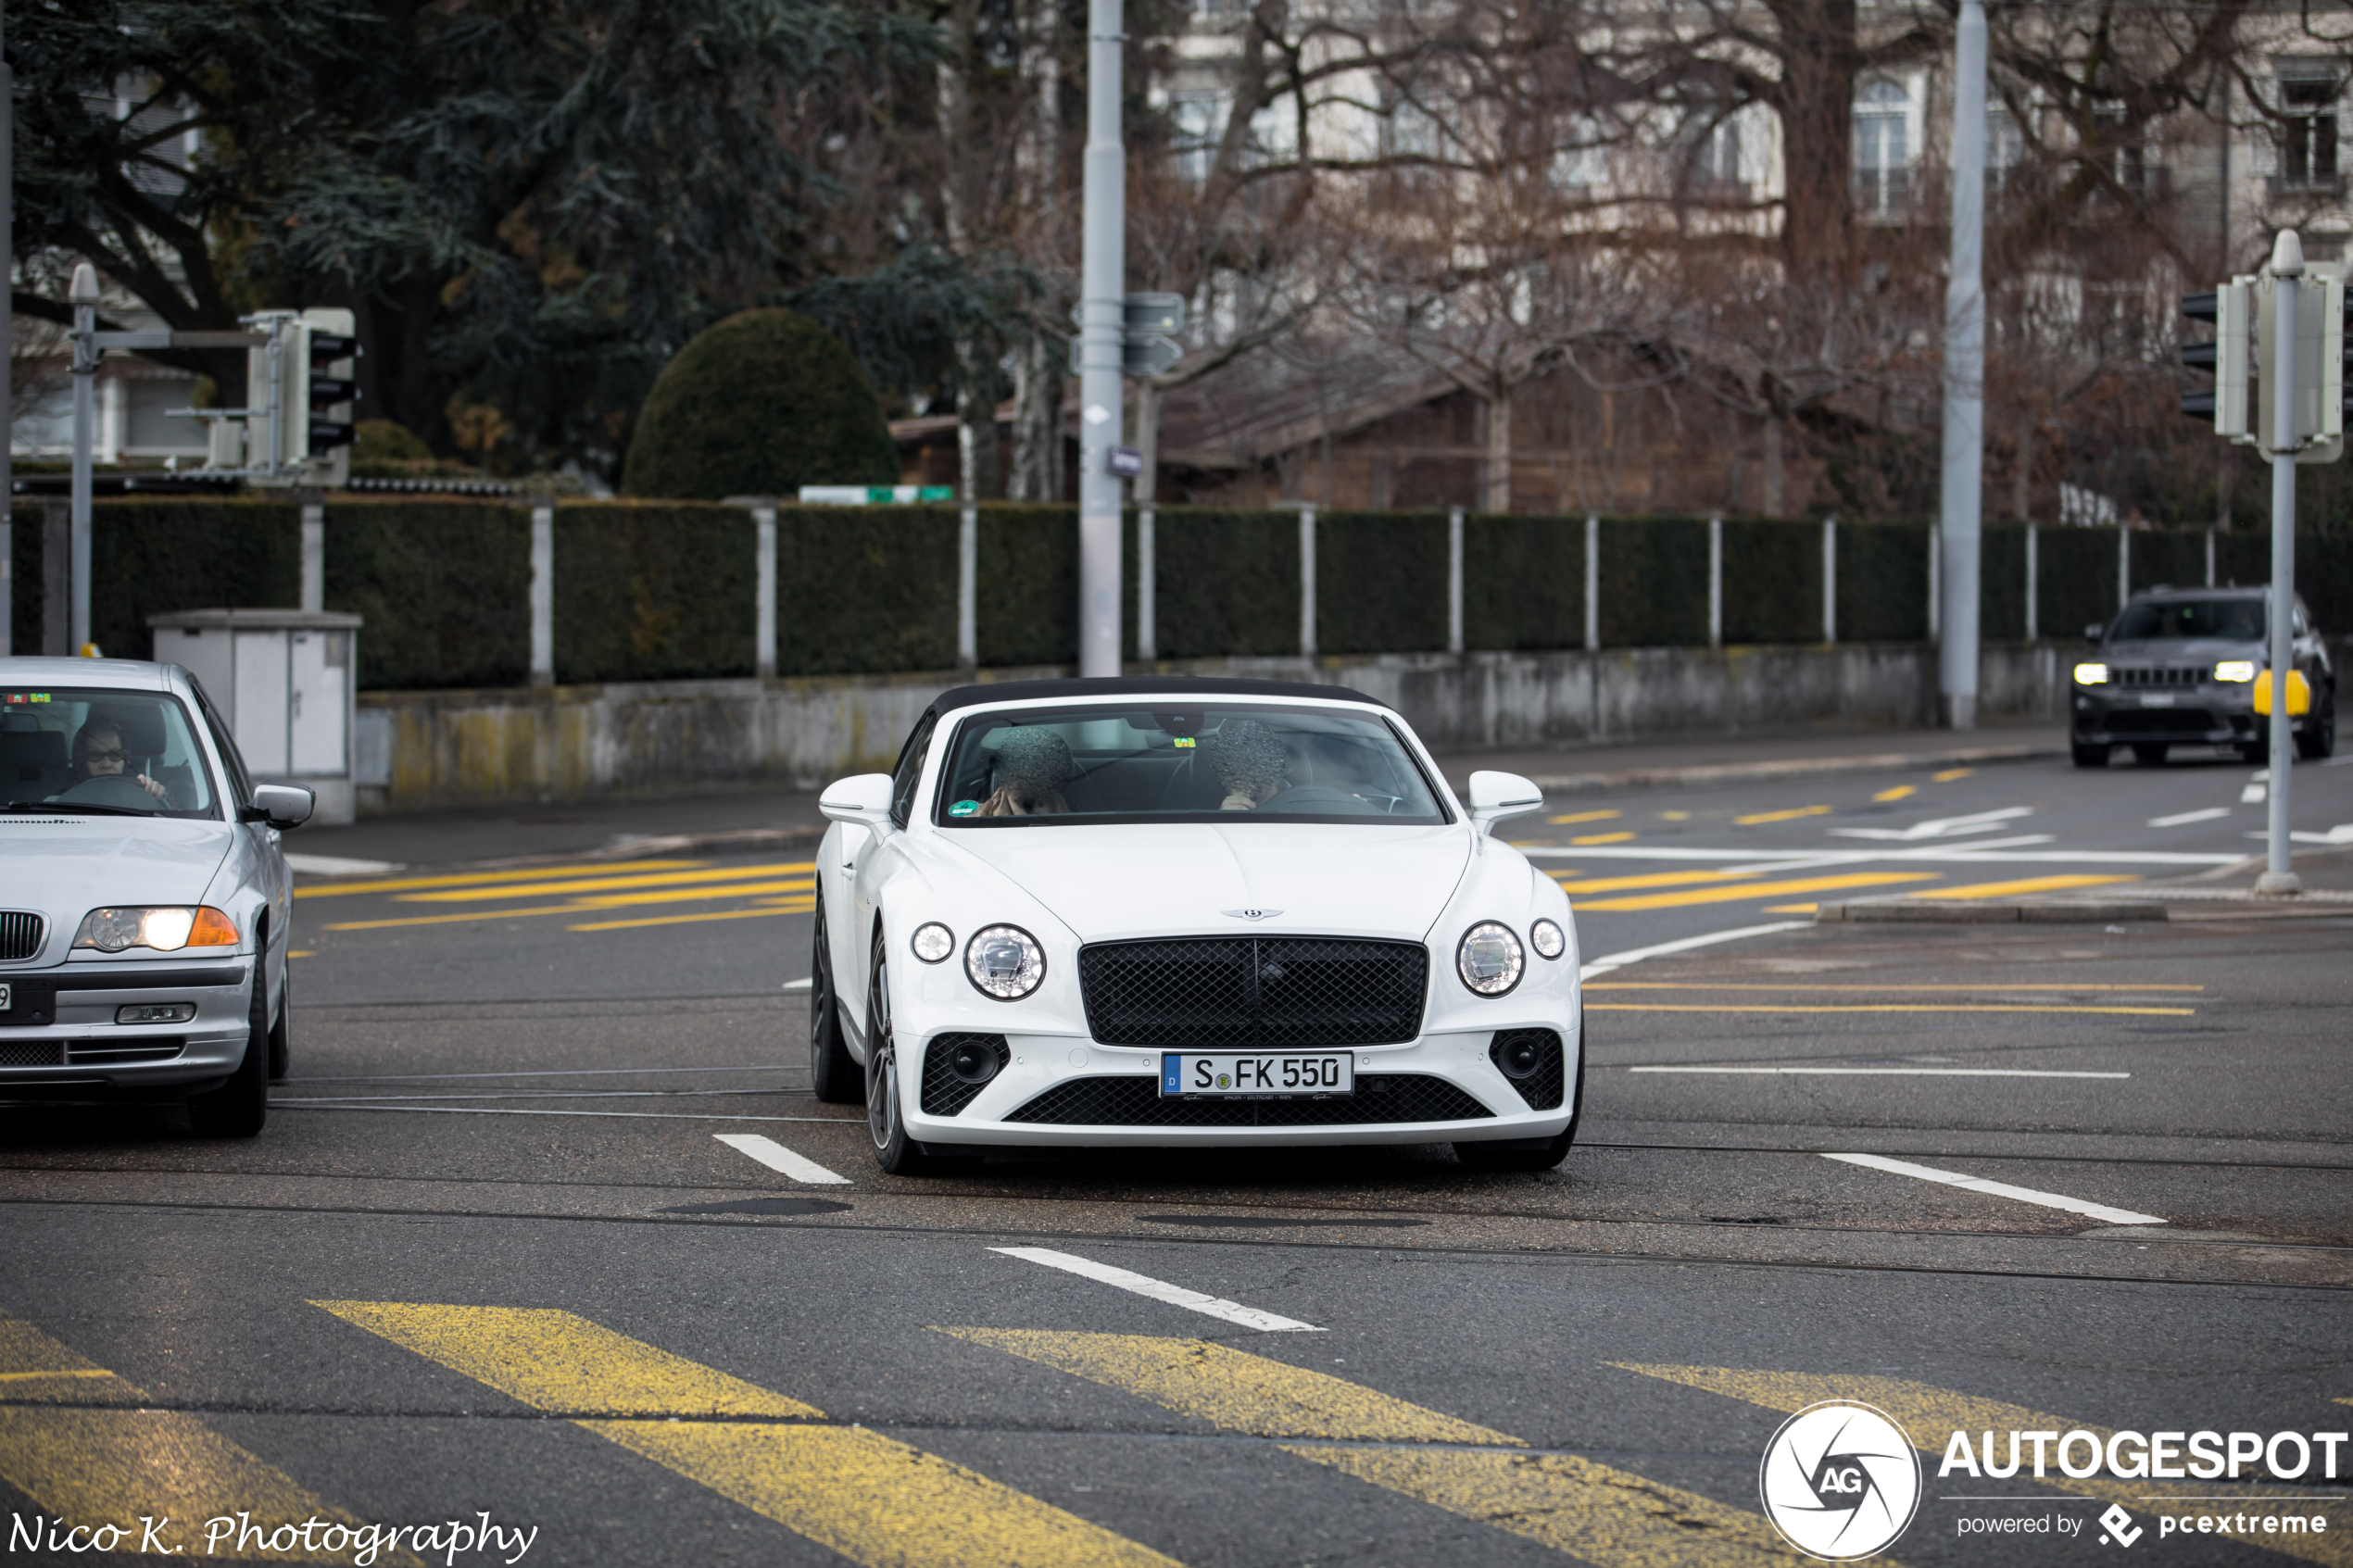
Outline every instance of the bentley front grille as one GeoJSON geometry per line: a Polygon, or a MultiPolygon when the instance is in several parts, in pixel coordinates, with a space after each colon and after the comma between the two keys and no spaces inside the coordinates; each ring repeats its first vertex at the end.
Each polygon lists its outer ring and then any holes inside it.
{"type": "Polygon", "coordinates": [[[1079,954],[1079,975],[1089,1028],[1095,1040],[1111,1045],[1199,1049],[1263,1049],[1404,1043],[1419,1034],[1428,973],[1428,949],[1416,943],[1340,938],[1236,936],[1162,939],[1092,945],[1079,954]]]}

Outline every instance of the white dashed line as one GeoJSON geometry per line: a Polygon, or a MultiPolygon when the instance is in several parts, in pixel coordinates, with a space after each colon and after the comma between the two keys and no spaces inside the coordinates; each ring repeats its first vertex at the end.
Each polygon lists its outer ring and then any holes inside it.
{"type": "Polygon", "coordinates": [[[784,983],[781,988],[786,991],[804,991],[812,988],[812,978],[802,978],[784,983]]]}
{"type": "Polygon", "coordinates": [[[2150,827],[2162,828],[2185,825],[2224,818],[2231,814],[2228,808],[2217,807],[2188,811],[2149,820],[2146,824],[2150,827]]]}
{"type": "Polygon", "coordinates": [[[2160,1225],[2168,1223],[2164,1218],[2022,1187],[1869,1154],[1854,1153],[1826,1153],[1823,1158],[1986,1194],[2073,1212],[2117,1225],[2160,1225]]]}
{"type": "Polygon", "coordinates": [[[1854,1067],[1694,1066],[1638,1066],[1628,1069],[1631,1073],[1784,1075],[1906,1075],[2089,1079],[2128,1079],[2130,1073],[1999,1069],[1854,1067]]]}
{"type": "Polygon", "coordinates": [[[992,1251],[1054,1268],[1169,1304],[1182,1307],[1247,1327],[1271,1332],[1323,1332],[1316,1326],[1070,1254],[1042,1248],[991,1248],[992,1251]]]}
{"type": "Polygon", "coordinates": [[[764,1135],[753,1134],[713,1134],[717,1140],[798,1182],[808,1185],[854,1185],[849,1180],[783,1147],[764,1135]]]}
{"type": "Polygon", "coordinates": [[[1587,980],[1643,960],[1749,937],[1807,928],[1814,923],[1808,920],[1773,922],[1684,938],[1650,947],[1605,955],[1582,964],[1579,980],[1587,980]]]}

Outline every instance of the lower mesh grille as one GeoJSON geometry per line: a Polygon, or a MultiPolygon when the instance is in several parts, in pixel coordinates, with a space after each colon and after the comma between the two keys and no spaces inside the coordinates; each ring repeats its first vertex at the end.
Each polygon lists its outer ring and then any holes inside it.
{"type": "Polygon", "coordinates": [[[2202,709],[2176,709],[2111,711],[2105,718],[2105,728],[2111,734],[2202,734],[2217,726],[2211,712],[2202,709]]]}
{"type": "Polygon", "coordinates": [[[1421,1074],[1360,1075],[1353,1098],[1255,1100],[1162,1098],[1156,1079],[1135,1077],[1076,1079],[1054,1086],[1005,1117],[1008,1123],[1073,1125],[1142,1126],[1312,1126],[1491,1120],[1494,1113],[1465,1091],[1444,1080],[1421,1074]]]}
{"type": "Polygon", "coordinates": [[[1491,1046],[1490,1056],[1501,1072],[1503,1053],[1506,1047],[1523,1040],[1535,1040],[1541,1052],[1536,1071],[1526,1079],[1512,1079],[1508,1073],[1504,1075],[1531,1110],[1547,1110],[1560,1108],[1565,1091],[1564,1052],[1559,1034],[1550,1030],[1499,1031],[1491,1046]]]}
{"type": "Polygon", "coordinates": [[[45,923],[43,915],[28,911],[0,910],[0,961],[16,961],[31,958],[41,951],[45,923]]]}
{"type": "Polygon", "coordinates": [[[62,1040],[16,1040],[0,1041],[0,1067],[31,1067],[65,1065],[65,1046],[62,1040]]]}
{"type": "Polygon", "coordinates": [[[1010,1050],[1003,1036],[995,1035],[949,1034],[934,1037],[927,1046],[921,1085],[919,1104],[925,1114],[950,1117],[960,1113],[990,1082],[969,1083],[958,1077],[949,1067],[950,1058],[967,1044],[985,1049],[993,1049],[1000,1072],[1010,1060],[1010,1050]]]}

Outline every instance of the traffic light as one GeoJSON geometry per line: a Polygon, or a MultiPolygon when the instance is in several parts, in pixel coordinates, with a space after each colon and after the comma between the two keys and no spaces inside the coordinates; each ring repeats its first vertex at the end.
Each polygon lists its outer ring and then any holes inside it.
{"type": "Polygon", "coordinates": [[[2180,355],[2184,367],[2212,373],[2216,379],[2213,390],[2183,392],[2181,402],[2182,413],[2208,420],[2216,433],[2240,443],[2251,442],[2249,395],[2253,333],[2251,330],[2254,287],[2250,280],[2242,278],[2210,291],[2183,295],[2181,307],[2187,317],[2214,325],[2217,336],[2210,342],[2182,345],[2180,355]]]}
{"type": "Polygon", "coordinates": [[[256,484],[337,486],[348,478],[348,448],[354,440],[353,406],[359,395],[353,380],[359,350],[353,313],[346,309],[315,308],[298,314],[289,311],[266,311],[245,320],[266,334],[263,345],[249,349],[245,457],[249,480],[256,484]]]}
{"type": "MultiPolygon", "coordinates": [[[[2344,267],[2332,263],[2308,263],[2297,290],[2296,460],[2302,464],[2340,460],[2344,446],[2344,267]]],[[[2270,364],[2276,321],[2275,287],[2268,274],[2255,282],[2255,361],[2259,367],[2270,364]]],[[[2273,428],[2271,375],[2258,376],[2252,404],[2256,444],[2269,449],[2273,428]]]]}
{"type": "Polygon", "coordinates": [[[331,486],[344,484],[348,473],[348,449],[355,440],[354,406],[359,397],[354,379],[359,350],[353,313],[346,309],[315,308],[304,312],[300,324],[301,398],[288,402],[291,415],[301,426],[301,457],[308,460],[309,483],[331,486]]]}

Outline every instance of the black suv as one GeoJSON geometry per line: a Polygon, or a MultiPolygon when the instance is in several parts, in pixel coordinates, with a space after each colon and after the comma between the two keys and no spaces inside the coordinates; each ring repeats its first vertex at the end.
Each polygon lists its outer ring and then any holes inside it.
{"type": "MultiPolygon", "coordinates": [[[[2085,629],[2095,646],[2092,657],[2075,665],[2070,687],[2072,757],[2079,767],[2105,767],[2114,744],[2129,744],[2142,763],[2162,764],[2171,745],[2233,746],[2247,761],[2261,762],[2267,754],[2269,719],[2254,712],[2254,685],[2269,668],[2266,588],[2183,589],[2160,587],[2133,596],[2110,627],[2085,629]]],[[[2299,598],[2294,609],[2292,664],[2310,685],[2309,710],[2290,720],[2298,754],[2309,760],[2333,755],[2334,739],[2334,678],[2327,649],[2299,598]]]]}

